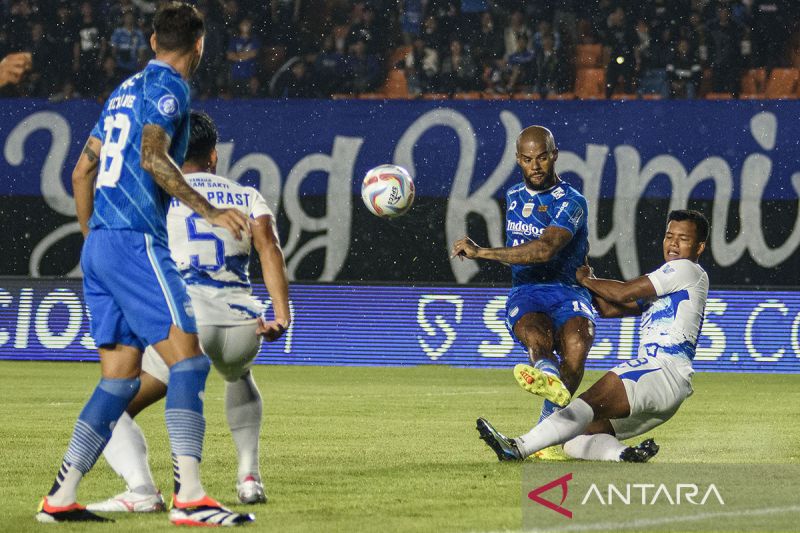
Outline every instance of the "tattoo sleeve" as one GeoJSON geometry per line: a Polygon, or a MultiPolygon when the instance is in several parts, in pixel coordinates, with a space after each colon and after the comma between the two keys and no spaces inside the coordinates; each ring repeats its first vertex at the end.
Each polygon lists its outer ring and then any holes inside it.
{"type": "Polygon", "coordinates": [[[213,206],[200,194],[193,189],[186,181],[179,167],[169,155],[168,150],[170,139],[166,132],[158,125],[148,124],[143,127],[141,154],[141,164],[143,169],[150,173],[158,185],[173,197],[177,198],[191,209],[205,218],[214,210],[213,206]]]}

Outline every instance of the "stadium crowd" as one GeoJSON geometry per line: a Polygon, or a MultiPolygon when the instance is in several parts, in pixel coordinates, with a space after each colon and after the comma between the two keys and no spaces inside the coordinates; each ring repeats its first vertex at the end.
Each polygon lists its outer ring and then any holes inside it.
{"type": "MultiPolygon", "coordinates": [[[[204,59],[192,85],[196,98],[288,97],[297,98],[373,94],[406,97],[476,92],[480,95],[526,94],[537,97],[580,96],[590,73],[598,81],[601,98],[617,94],[690,99],[709,92],[738,96],[743,74],[753,69],[800,68],[800,2],[787,0],[293,0],[197,0],[207,24],[204,59]]],[[[0,0],[0,57],[22,50],[31,52],[34,66],[20,84],[0,88],[0,95],[50,98],[57,101],[81,97],[103,100],[121,80],[140,69],[152,55],[149,45],[150,20],[159,2],[155,0],[75,1],[51,0],[0,0]]]]}

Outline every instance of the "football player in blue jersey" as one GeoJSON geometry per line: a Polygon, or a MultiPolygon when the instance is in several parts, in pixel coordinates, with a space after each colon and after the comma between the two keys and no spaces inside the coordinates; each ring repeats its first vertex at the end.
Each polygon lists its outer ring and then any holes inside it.
{"type": "Polygon", "coordinates": [[[554,414],[524,435],[512,439],[501,434],[485,419],[478,419],[477,424],[481,436],[501,461],[520,460],[557,443],[563,443],[565,452],[571,457],[592,460],[644,462],[653,457],[659,449],[651,438],[631,448],[619,441],[645,433],[669,420],[692,393],[693,362],[702,326],[709,285],[709,277],[697,261],[705,248],[709,230],[708,220],[702,213],[692,210],[676,210],[669,214],[662,249],[665,263],[655,271],[627,281],[596,278],[587,263],[576,271],[577,281],[592,292],[597,309],[604,318],[641,315],[639,348],[637,357],[614,367],[564,409],[554,414]]]}
{"type": "Polygon", "coordinates": [[[101,379],[79,416],[61,466],[50,491],[42,500],[36,518],[41,522],[84,521],[108,521],[76,503],[78,482],[93,466],[110,437],[114,425],[138,390],[143,347],[153,345],[171,369],[165,414],[175,470],[175,492],[170,520],[179,525],[236,525],[252,521],[252,515],[233,513],[208,496],[201,485],[199,468],[205,430],[203,411],[204,387],[210,364],[199,345],[194,315],[184,282],[169,254],[165,216],[173,195],[213,224],[226,228],[238,238],[249,231],[248,218],[236,209],[217,209],[187,184],[181,172],[189,135],[189,80],[203,56],[204,22],[197,10],[187,3],[172,2],[161,5],[154,17],[151,44],[156,56],[145,69],[123,82],[108,99],[72,174],[78,218],[86,240],[81,254],[85,298],[91,314],[91,332],[100,354],[101,379]]]}
{"type": "MultiPolygon", "coordinates": [[[[506,306],[506,323],[510,332],[526,349],[532,365],[518,364],[514,370],[515,377],[523,388],[545,398],[539,421],[543,420],[568,403],[582,381],[585,361],[594,339],[594,313],[589,292],[577,283],[575,273],[577,268],[583,264],[588,253],[587,206],[585,198],[558,176],[555,169],[558,153],[552,132],[543,126],[531,126],[522,131],[516,140],[517,162],[522,171],[524,181],[507,190],[506,233],[506,246],[499,248],[482,248],[466,237],[453,244],[453,257],[499,261],[512,267],[512,286],[506,306]]],[[[553,449],[540,454],[541,458],[553,459],[564,458],[559,450],[553,449]]]]}

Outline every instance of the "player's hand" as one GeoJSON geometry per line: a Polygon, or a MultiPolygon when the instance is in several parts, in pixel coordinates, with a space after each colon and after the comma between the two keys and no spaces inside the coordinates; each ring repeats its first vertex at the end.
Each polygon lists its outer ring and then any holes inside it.
{"type": "Polygon", "coordinates": [[[258,326],[256,332],[259,335],[263,336],[269,343],[277,340],[283,335],[290,325],[290,319],[278,319],[267,321],[260,317],[258,320],[258,326]]]}
{"type": "Polygon", "coordinates": [[[241,240],[243,235],[250,235],[250,219],[240,211],[232,208],[214,208],[207,217],[207,220],[214,225],[222,227],[229,230],[237,240],[241,240]]]}
{"type": "Polygon", "coordinates": [[[9,54],[0,61],[0,87],[9,84],[15,84],[19,83],[23,75],[32,68],[32,56],[30,52],[21,52],[9,54]]]}
{"type": "Polygon", "coordinates": [[[473,259],[477,257],[481,247],[477,246],[469,237],[464,237],[454,243],[451,255],[451,259],[457,257],[462,260],[465,258],[473,259]]]}
{"type": "Polygon", "coordinates": [[[593,269],[587,262],[579,267],[576,271],[576,280],[580,285],[584,284],[585,279],[590,278],[594,278],[594,274],[593,269]]]}

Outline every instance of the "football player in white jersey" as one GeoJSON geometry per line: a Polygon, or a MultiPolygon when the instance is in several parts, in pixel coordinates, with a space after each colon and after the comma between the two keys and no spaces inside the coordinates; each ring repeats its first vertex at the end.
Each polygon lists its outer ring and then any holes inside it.
{"type": "MultiPolygon", "coordinates": [[[[258,460],[262,407],[261,396],[249,369],[259,350],[262,337],[271,342],[281,337],[290,324],[287,272],[275,225],[274,215],[258,191],[213,174],[217,160],[216,146],[218,135],[213,121],[206,113],[192,112],[190,118],[191,134],[183,171],[189,184],[217,207],[236,208],[251,219],[252,240],[246,236],[237,241],[227,230],[211,226],[181,202],[173,199],[167,217],[170,252],[187,285],[198,327],[201,346],[226,382],[225,405],[227,419],[238,453],[237,494],[242,503],[261,503],[267,500],[261,480],[258,460]],[[255,248],[259,256],[264,280],[272,302],[274,320],[266,321],[261,317],[265,307],[252,296],[248,268],[251,248],[255,248]]],[[[165,396],[169,378],[169,370],[151,345],[144,351],[140,390],[116,425],[111,438],[103,453],[111,466],[126,482],[128,490],[107,500],[87,505],[89,510],[109,512],[150,512],[164,510],[164,503],[150,472],[144,435],[132,418],[143,409],[165,396]]]]}
{"type": "Polygon", "coordinates": [[[538,450],[563,442],[566,455],[581,459],[644,462],[657,453],[658,447],[651,439],[631,448],[619,441],[643,434],[671,418],[685,399],[692,394],[692,364],[703,319],[709,284],[707,273],[697,263],[709,234],[709,223],[703,214],[693,210],[677,210],[669,214],[663,245],[664,265],[651,273],[626,282],[596,278],[588,264],[578,268],[577,281],[592,292],[594,303],[602,317],[641,315],[639,357],[614,367],[563,410],[552,415],[526,434],[512,439],[499,434],[485,419],[478,419],[478,428],[482,437],[501,460],[522,460],[538,450]]]}

